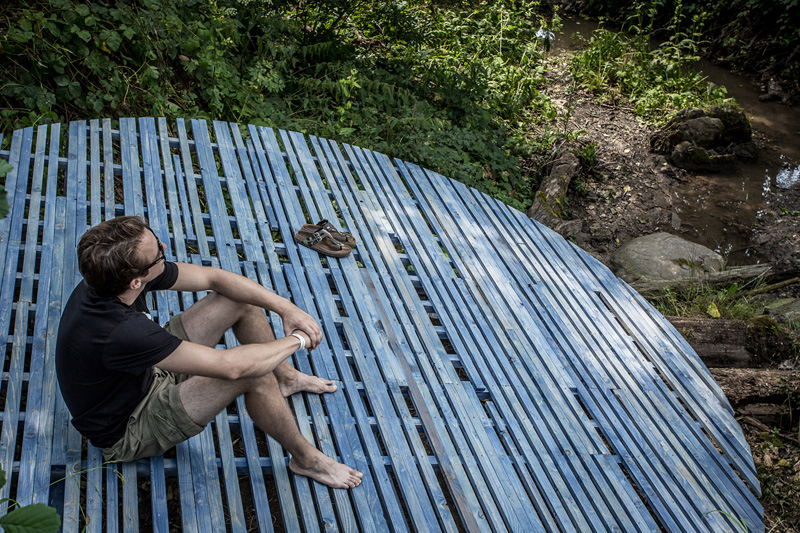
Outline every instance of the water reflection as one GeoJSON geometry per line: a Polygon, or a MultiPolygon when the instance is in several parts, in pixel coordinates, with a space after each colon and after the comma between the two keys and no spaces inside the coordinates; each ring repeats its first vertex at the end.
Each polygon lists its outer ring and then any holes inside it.
{"type": "Polygon", "coordinates": [[[776,187],[783,189],[789,189],[800,183],[800,165],[793,165],[787,162],[775,177],[776,187]]]}

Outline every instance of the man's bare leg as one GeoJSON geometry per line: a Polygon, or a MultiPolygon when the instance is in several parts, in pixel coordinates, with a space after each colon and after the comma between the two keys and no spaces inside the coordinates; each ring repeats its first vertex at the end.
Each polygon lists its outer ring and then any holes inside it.
{"type": "Polygon", "coordinates": [[[180,385],[180,397],[189,417],[198,424],[205,425],[209,422],[238,396],[244,393],[247,409],[255,424],[279,442],[292,456],[288,466],[294,473],[309,477],[332,488],[352,488],[360,485],[363,474],[325,455],[308,442],[299,430],[294,417],[287,404],[275,376],[271,373],[262,377],[231,381],[197,376],[190,378],[180,385]]]}
{"type": "MultiPolygon", "coordinates": [[[[274,332],[263,310],[255,307],[238,303],[217,294],[213,292],[186,310],[182,316],[182,322],[188,336],[194,342],[213,347],[228,329],[232,328],[237,339],[241,344],[266,343],[275,340],[274,332]]],[[[284,397],[288,397],[298,392],[308,392],[318,394],[335,392],[337,388],[332,381],[300,372],[285,360],[274,371],[284,397]]]]}
{"type": "MultiPolygon", "coordinates": [[[[231,381],[195,376],[180,384],[180,394],[183,405],[191,419],[201,425],[205,425],[239,396],[244,393],[247,408],[256,425],[278,441],[292,456],[289,466],[295,474],[307,476],[333,488],[351,488],[360,484],[363,474],[325,455],[308,442],[299,430],[295,419],[284,398],[296,392],[305,391],[319,393],[336,391],[336,386],[330,381],[299,372],[285,361],[276,371],[260,378],[231,381]]],[[[262,310],[234,302],[224,297],[212,293],[190,307],[182,316],[182,323],[189,338],[194,342],[214,347],[227,329],[232,327],[240,343],[262,343],[274,340],[273,331],[262,310]]]]}

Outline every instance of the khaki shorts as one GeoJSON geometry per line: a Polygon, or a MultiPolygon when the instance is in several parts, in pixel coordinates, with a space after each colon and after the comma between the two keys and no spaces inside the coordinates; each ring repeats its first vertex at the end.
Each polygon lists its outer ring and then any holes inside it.
{"type": "MultiPolygon", "coordinates": [[[[154,380],[146,396],[131,413],[125,434],[113,446],[103,449],[104,460],[123,462],[162,454],[179,443],[201,432],[204,428],[190,419],[185,410],[179,395],[179,384],[191,376],[184,374],[177,374],[154,367],[154,380]]],[[[189,340],[181,323],[181,316],[176,314],[164,327],[167,331],[184,340],[189,340]]]]}

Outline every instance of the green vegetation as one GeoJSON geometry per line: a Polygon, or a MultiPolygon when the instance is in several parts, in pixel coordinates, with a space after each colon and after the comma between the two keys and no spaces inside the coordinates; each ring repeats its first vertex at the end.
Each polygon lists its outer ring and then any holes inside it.
{"type": "Polygon", "coordinates": [[[800,2],[793,0],[641,0],[626,2],[607,0],[586,0],[587,15],[610,17],[627,31],[643,30],[658,39],[666,39],[683,34],[699,44],[705,56],[724,59],[729,64],[752,74],[781,80],[786,89],[800,96],[800,2]],[[695,34],[702,29],[702,40],[695,34]]]}
{"type": "Polygon", "coordinates": [[[124,4],[102,0],[88,4],[77,0],[39,0],[6,10],[6,31],[0,32],[2,131],[48,121],[139,115],[203,117],[286,128],[348,142],[416,162],[481,189],[521,209],[530,204],[530,185],[521,181],[518,160],[531,149],[519,133],[521,116],[554,116],[547,99],[539,94],[544,68],[541,61],[546,45],[535,33],[546,24],[537,11],[538,1],[465,2],[448,5],[408,2],[389,3],[346,0],[327,2],[252,0],[138,0],[124,4]]]}
{"type": "MultiPolygon", "coordinates": [[[[759,437],[761,441],[760,446],[755,446],[753,450],[757,465],[757,475],[762,488],[762,496],[761,501],[765,508],[773,509],[777,515],[778,525],[793,526],[789,523],[783,524],[785,518],[792,522],[800,513],[800,478],[795,467],[799,458],[796,447],[788,446],[785,440],[790,439],[794,441],[793,437],[782,435],[779,429],[775,428],[771,431],[763,433],[759,437]]],[[[795,529],[786,529],[787,532],[795,529]]]]}
{"type": "MultiPolygon", "coordinates": [[[[0,185],[0,220],[6,217],[9,211],[10,207],[8,203],[7,194],[4,185],[0,185]]],[[[4,177],[14,168],[7,161],[0,159],[0,178],[5,183],[4,177]]]]}
{"type": "Polygon", "coordinates": [[[734,283],[727,288],[717,289],[707,286],[692,286],[679,290],[667,288],[649,298],[651,302],[662,315],[669,316],[694,317],[707,317],[730,319],[749,319],[762,313],[762,306],[745,296],[738,284],[734,283]]]}
{"type": "Polygon", "coordinates": [[[708,107],[718,104],[733,104],[727,97],[725,89],[706,82],[703,76],[691,68],[690,64],[698,59],[697,52],[699,33],[696,29],[690,36],[680,33],[674,33],[670,40],[653,49],[649,32],[641,32],[631,36],[601,28],[594,32],[585,49],[574,56],[571,67],[574,77],[584,86],[604,99],[614,100],[621,95],[631,102],[633,113],[657,124],[666,123],[676,111],[686,107],[708,107]]]}
{"type": "MultiPolygon", "coordinates": [[[[12,503],[12,509],[2,516],[0,516],[0,526],[4,531],[13,532],[48,533],[58,531],[61,525],[61,520],[56,510],[44,504],[33,504],[22,507],[16,506],[16,502],[8,498],[3,498],[0,503],[12,503]]],[[[0,488],[6,484],[5,472],[0,469],[0,488]]]]}

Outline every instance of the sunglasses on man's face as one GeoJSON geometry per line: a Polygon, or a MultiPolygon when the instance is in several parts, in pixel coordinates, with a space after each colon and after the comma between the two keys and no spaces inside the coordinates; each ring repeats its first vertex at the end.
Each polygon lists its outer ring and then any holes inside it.
{"type": "Polygon", "coordinates": [[[146,271],[153,267],[163,260],[166,259],[164,250],[164,246],[153,230],[151,228],[147,228],[151,231],[157,242],[159,250],[159,256],[150,264],[144,269],[146,271]]]}

